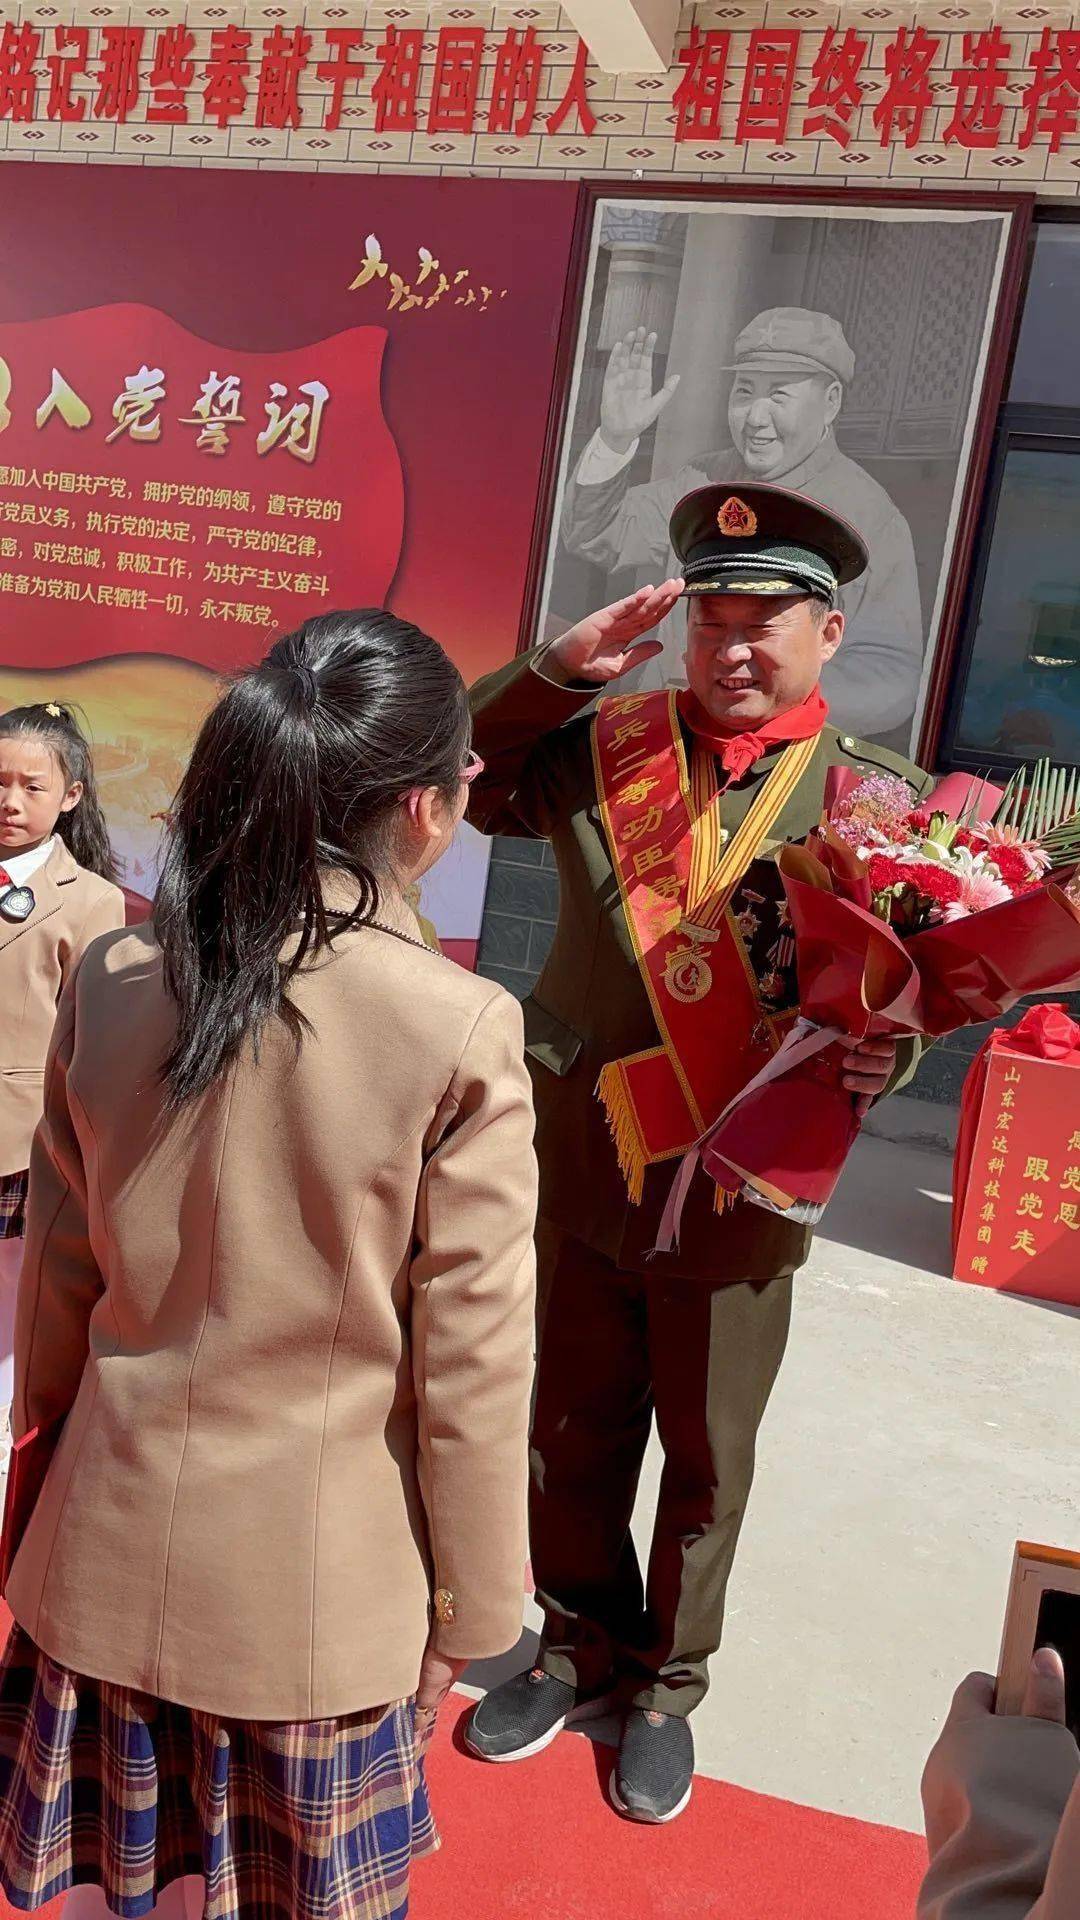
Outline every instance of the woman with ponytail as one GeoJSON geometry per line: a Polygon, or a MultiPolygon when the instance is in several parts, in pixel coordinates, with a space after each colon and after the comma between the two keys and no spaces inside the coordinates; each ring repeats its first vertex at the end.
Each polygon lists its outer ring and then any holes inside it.
{"type": "Polygon", "coordinates": [[[432,639],[384,611],[314,618],[232,686],[203,725],[176,803],[153,924],[95,945],[61,1006],[31,1173],[27,1251],[18,1303],[15,1432],[59,1435],[6,1588],[16,1623],[0,1670],[0,1884],[10,1904],[30,1911],[70,1888],[65,1920],[107,1907],[134,1920],[159,1906],[219,1920],[399,1920],[407,1911],[410,1862],[436,1845],[422,1762],[436,1707],[468,1659],[500,1654],[518,1639],[521,1617],[535,1198],[531,1104],[517,1003],[424,945],[407,898],[453,837],[476,768],[461,677],[432,639]]]}
{"type": "Polygon", "coordinates": [[[44,1068],[60,995],[87,946],[98,935],[124,926],[125,911],[103,814],[97,797],[91,751],[70,708],[52,702],[13,709],[0,716],[0,1153],[0,1427],[5,1428],[12,1395],[12,1341],[16,1290],[21,1263],[30,1145],[41,1115],[44,1068]]]}

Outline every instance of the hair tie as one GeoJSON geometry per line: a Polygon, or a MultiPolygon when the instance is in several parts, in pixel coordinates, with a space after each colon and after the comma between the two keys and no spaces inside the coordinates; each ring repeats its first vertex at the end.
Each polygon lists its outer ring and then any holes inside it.
{"type": "Polygon", "coordinates": [[[45,706],[46,713],[55,718],[60,719],[64,718],[62,707],[52,702],[48,702],[45,706]]]}

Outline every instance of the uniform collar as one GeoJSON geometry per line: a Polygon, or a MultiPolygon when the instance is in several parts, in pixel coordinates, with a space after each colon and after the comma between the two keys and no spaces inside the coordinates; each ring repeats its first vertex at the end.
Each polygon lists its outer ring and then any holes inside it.
{"type": "Polygon", "coordinates": [[[13,887],[25,887],[32,877],[44,866],[51,856],[54,846],[54,837],[50,837],[48,841],[28,851],[7,856],[0,860],[0,867],[8,875],[13,887]]]}
{"type": "MultiPolygon", "coordinates": [[[[751,767],[737,787],[733,787],[728,791],[735,792],[761,782],[772,772],[785,748],[785,743],[780,742],[769,747],[751,767]]],[[[835,730],[827,724],[817,739],[817,755],[825,751],[830,753],[835,749],[837,738],[835,730]]]]}
{"type": "Polygon", "coordinates": [[[62,903],[60,890],[75,881],[80,871],[65,843],[57,836],[44,866],[36,869],[30,877],[35,900],[34,908],[25,921],[12,923],[0,920],[0,951],[28,929],[33,929],[58,910],[62,903]]]}
{"type": "Polygon", "coordinates": [[[52,849],[45,866],[45,873],[56,886],[67,886],[77,879],[80,869],[65,842],[58,835],[54,840],[52,849]]]}

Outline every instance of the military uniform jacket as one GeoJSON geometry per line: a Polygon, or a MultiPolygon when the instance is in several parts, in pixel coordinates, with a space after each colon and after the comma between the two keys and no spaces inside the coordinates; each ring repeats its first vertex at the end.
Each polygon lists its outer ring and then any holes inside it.
{"type": "MultiPolygon", "coordinates": [[[[562,888],[554,946],[533,994],[525,1002],[525,1033],[537,1111],[541,1217],[600,1251],[624,1269],[726,1280],[763,1280],[793,1272],[807,1256],[809,1231],[743,1201],[718,1216],[713,1183],[699,1171],[685,1207],[679,1253],[649,1259],[678,1161],[650,1166],[641,1205],[631,1204],[596,1089],[604,1065],[660,1043],[654,1017],[638,970],[600,813],[590,743],[593,686],[561,687],[537,670],[543,648],[479,682],[472,692],[476,747],[487,764],[471,790],[470,820],[488,833],[551,838],[562,888]]],[[[777,958],[782,889],[775,863],[765,857],[751,866],[731,905],[771,1011],[796,1004],[794,972],[777,958]]],[[[929,783],[923,772],[883,749],[869,747],[825,728],[815,756],[773,829],[773,842],[804,839],[820,819],[827,769],[834,763],[902,774],[919,797],[929,783]]],[[[723,794],[721,819],[730,832],[737,827],[778,758],[780,748],[762,757],[743,780],[723,794]]],[[[919,1043],[904,1043],[894,1087],[914,1072],[919,1043]]]]}

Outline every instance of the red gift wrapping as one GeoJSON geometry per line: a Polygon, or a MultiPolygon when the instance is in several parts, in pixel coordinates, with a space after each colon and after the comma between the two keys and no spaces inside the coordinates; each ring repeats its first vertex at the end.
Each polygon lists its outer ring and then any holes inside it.
{"type": "MultiPolygon", "coordinates": [[[[831,1196],[859,1126],[850,1093],[842,1087],[837,1050],[831,1075],[810,1071],[812,1060],[796,1055],[790,1071],[782,1071],[785,1050],[807,1049],[806,1022],[817,1028],[822,1052],[844,1038],[936,1036],[1000,1016],[1026,996],[1080,984],[1080,909],[1053,883],[967,918],[930,928],[906,941],[852,897],[829,890],[833,884],[856,891],[848,850],[831,847],[826,839],[819,860],[802,848],[784,848],[779,858],[796,942],[802,1021],[773,1062],[728,1108],[699,1147],[701,1164],[718,1185],[735,1191],[748,1182],[769,1202],[785,1209],[798,1202],[820,1210],[831,1196]]],[[[678,1236],[678,1196],[663,1222],[660,1246],[678,1236]]]]}
{"type": "Polygon", "coordinates": [[[953,1271],[957,1280],[1080,1307],[1080,1073],[1080,1026],[1057,1004],[1032,1008],[1014,1030],[993,1033],[973,1063],[965,1085],[954,1168],[953,1271]]]}
{"type": "Polygon", "coordinates": [[[974,1057],[963,1087],[953,1168],[953,1211],[952,1252],[955,1267],[963,1211],[991,1054],[1002,1051],[1055,1062],[1080,1065],[1080,1023],[1074,1021],[1060,1002],[1049,1002],[1029,1009],[1013,1029],[995,1029],[974,1057]]]}
{"type": "Polygon", "coordinates": [[[976,823],[990,822],[1005,795],[1005,790],[979,777],[961,772],[953,772],[939,780],[931,796],[923,805],[934,812],[942,812],[955,820],[965,816],[973,804],[976,823]]]}
{"type": "MultiPolygon", "coordinates": [[[[677,1243],[682,1210],[695,1169],[701,1165],[719,1188],[737,1194],[746,1190],[761,1203],[814,1222],[830,1199],[862,1120],[862,1110],[843,1083],[845,1043],[872,1038],[933,1037],[999,1017],[1026,996],[1080,986],[1080,906],[1052,880],[996,906],[906,937],[874,913],[867,866],[829,825],[839,806],[865,777],[854,769],[832,767],[827,775],[821,828],[804,845],[782,847],[778,857],[796,949],[800,1017],[772,1060],[733,1099],[681,1162],[664,1211],[655,1250],[666,1253],[677,1243]]],[[[1003,790],[967,774],[951,774],[921,803],[926,810],[981,822],[994,816],[1003,790]]]]}

